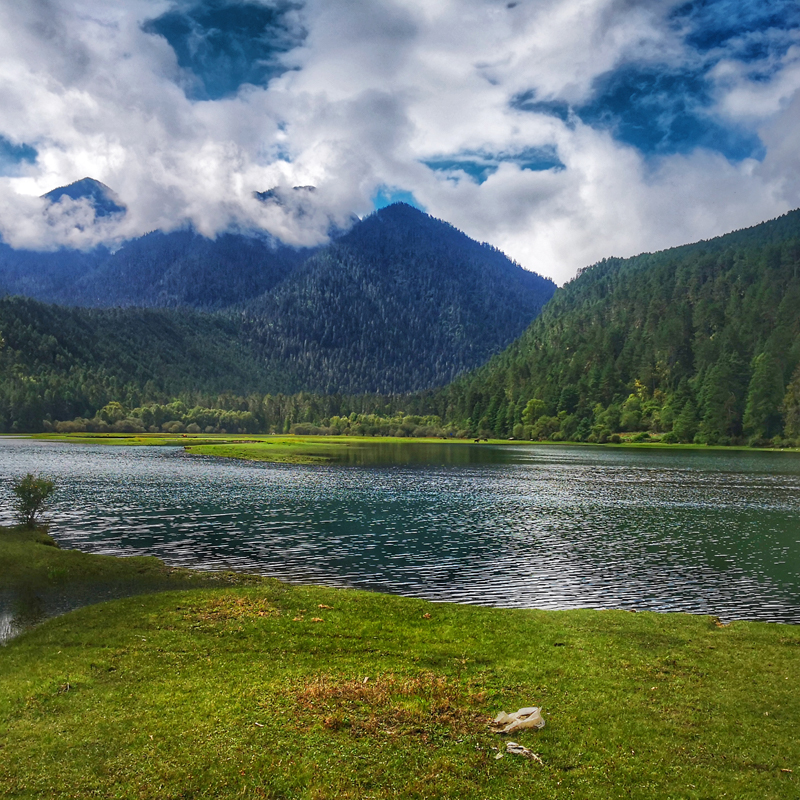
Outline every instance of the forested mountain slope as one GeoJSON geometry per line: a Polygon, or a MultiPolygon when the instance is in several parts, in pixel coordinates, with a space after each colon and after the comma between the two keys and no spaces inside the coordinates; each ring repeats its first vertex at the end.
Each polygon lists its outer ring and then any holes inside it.
{"type": "MultiPolygon", "coordinates": [[[[388,207],[356,224],[352,230],[296,267],[287,255],[279,281],[246,305],[211,314],[182,309],[93,309],[50,306],[18,297],[0,298],[0,336],[6,341],[0,353],[0,430],[38,430],[48,421],[91,417],[112,400],[130,410],[145,402],[230,393],[399,393],[442,386],[460,372],[479,366],[523,331],[556,289],[552,282],[517,266],[493,247],[476,243],[452,227],[408,206],[388,207]]],[[[73,280],[59,288],[60,296],[94,298],[85,286],[103,287],[98,303],[125,303],[135,295],[143,304],[190,304],[206,309],[250,297],[280,273],[275,261],[264,263],[259,240],[230,236],[211,241],[186,234],[152,234],[129,245],[82,276],[78,255],[64,253],[73,280]]],[[[298,410],[312,407],[305,400],[291,405],[294,422],[298,410]]],[[[337,403],[324,402],[329,417],[337,403]]]]}
{"type": "Polygon", "coordinates": [[[70,420],[76,417],[91,417],[108,402],[117,401],[132,409],[145,401],[167,401],[179,395],[214,395],[225,392],[243,394],[276,390],[274,385],[238,339],[238,330],[230,319],[186,310],[122,309],[76,309],[43,304],[27,298],[9,297],[0,300],[0,431],[21,430],[41,430],[44,419],[70,420]]]}
{"type": "Polygon", "coordinates": [[[462,372],[480,365],[519,335],[552,296],[556,286],[549,280],[521,268],[496,249],[474,241],[453,227],[404,204],[392,204],[358,223],[352,230],[310,258],[273,291],[248,306],[244,316],[246,335],[264,357],[269,371],[279,367],[294,374],[293,391],[304,390],[322,393],[405,392],[445,384],[462,372]]]}
{"type": "Polygon", "coordinates": [[[515,343],[481,369],[461,379],[438,396],[436,403],[443,415],[475,431],[540,438],[603,441],[616,431],[663,432],[669,440],[724,443],[800,437],[800,210],[775,220],[709,241],[628,259],[607,259],[589,268],[559,291],[544,311],[515,343]]]}

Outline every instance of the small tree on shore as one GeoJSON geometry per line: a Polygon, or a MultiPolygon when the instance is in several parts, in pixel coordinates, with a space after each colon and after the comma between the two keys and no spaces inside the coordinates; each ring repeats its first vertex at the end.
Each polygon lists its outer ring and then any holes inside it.
{"type": "Polygon", "coordinates": [[[24,525],[28,527],[34,527],[38,518],[40,518],[47,506],[47,501],[55,489],[55,482],[29,474],[13,483],[12,490],[16,496],[15,507],[17,518],[24,525]]]}

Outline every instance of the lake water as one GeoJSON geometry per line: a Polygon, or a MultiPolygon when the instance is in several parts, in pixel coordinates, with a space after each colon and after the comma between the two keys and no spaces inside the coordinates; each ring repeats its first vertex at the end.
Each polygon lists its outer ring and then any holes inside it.
{"type": "MultiPolygon", "coordinates": [[[[300,582],[359,587],[431,599],[510,607],[559,609],[581,607],[710,613],[721,618],[800,622],[800,456],[789,453],[623,449],[536,445],[432,444],[399,446],[381,442],[352,450],[347,464],[328,466],[273,465],[187,456],[178,448],[110,447],[0,438],[0,523],[10,523],[10,479],[35,471],[58,480],[51,514],[51,532],[62,546],[115,555],[154,554],[169,564],[204,569],[233,568],[300,582]]],[[[12,625],[11,600],[0,593],[0,628],[12,625]]]]}

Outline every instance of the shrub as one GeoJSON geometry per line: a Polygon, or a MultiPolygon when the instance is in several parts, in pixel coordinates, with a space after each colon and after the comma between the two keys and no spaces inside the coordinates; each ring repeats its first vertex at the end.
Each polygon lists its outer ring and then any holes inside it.
{"type": "Polygon", "coordinates": [[[47,506],[47,501],[55,489],[55,482],[28,473],[27,475],[13,484],[12,491],[16,495],[15,508],[16,516],[22,524],[28,527],[34,527],[37,519],[41,517],[47,506]]]}

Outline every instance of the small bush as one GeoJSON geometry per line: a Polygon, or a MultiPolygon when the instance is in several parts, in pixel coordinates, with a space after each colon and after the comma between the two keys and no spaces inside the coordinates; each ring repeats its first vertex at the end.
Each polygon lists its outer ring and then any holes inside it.
{"type": "Polygon", "coordinates": [[[608,441],[613,444],[620,444],[622,440],[621,439],[620,435],[616,433],[613,434],[612,434],[608,437],[608,441]]]}
{"type": "Polygon", "coordinates": [[[45,478],[37,477],[29,472],[27,475],[13,484],[12,491],[16,495],[15,510],[18,520],[27,527],[33,527],[46,509],[48,500],[55,489],[55,483],[45,478]]]}

